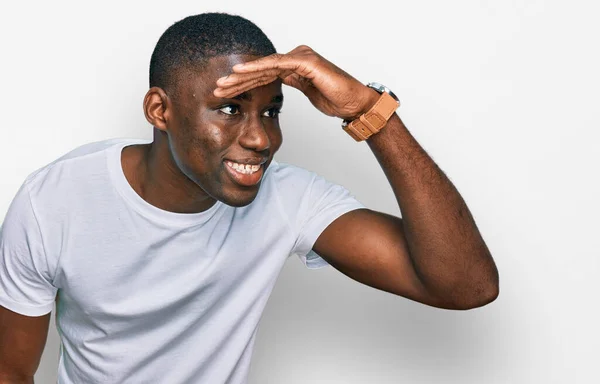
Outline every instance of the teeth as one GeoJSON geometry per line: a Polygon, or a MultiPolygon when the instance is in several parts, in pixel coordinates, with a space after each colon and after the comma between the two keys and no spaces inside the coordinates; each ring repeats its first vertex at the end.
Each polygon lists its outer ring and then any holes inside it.
{"type": "Polygon", "coordinates": [[[241,164],[229,161],[225,163],[237,171],[244,174],[249,174],[257,172],[260,168],[260,165],[241,164]]]}

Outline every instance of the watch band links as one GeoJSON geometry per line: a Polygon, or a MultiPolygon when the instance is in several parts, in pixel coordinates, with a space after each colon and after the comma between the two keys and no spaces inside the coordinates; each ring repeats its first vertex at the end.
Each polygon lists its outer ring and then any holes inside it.
{"type": "Polygon", "coordinates": [[[365,140],[382,129],[386,125],[388,120],[399,106],[399,102],[386,92],[383,92],[377,102],[370,110],[348,124],[343,125],[343,129],[358,142],[365,140]]]}

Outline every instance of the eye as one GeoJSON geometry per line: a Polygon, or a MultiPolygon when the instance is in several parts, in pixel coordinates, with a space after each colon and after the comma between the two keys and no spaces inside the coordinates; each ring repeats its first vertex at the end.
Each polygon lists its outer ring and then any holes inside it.
{"type": "Polygon", "coordinates": [[[219,109],[220,112],[225,114],[228,115],[235,115],[239,114],[240,110],[239,112],[240,108],[238,106],[234,105],[227,105],[220,108],[219,109]]]}
{"type": "Polygon", "coordinates": [[[265,111],[262,116],[272,118],[276,118],[281,113],[281,109],[277,107],[275,107],[265,111]]]}

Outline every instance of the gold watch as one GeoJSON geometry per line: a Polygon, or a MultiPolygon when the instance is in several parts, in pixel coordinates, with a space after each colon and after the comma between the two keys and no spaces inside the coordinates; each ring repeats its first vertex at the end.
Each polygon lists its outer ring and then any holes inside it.
{"type": "Polygon", "coordinates": [[[396,95],[388,88],[381,84],[373,82],[366,85],[381,94],[380,98],[370,110],[352,121],[344,120],[341,127],[352,137],[357,141],[363,141],[381,130],[395,111],[400,106],[400,102],[396,95]]]}

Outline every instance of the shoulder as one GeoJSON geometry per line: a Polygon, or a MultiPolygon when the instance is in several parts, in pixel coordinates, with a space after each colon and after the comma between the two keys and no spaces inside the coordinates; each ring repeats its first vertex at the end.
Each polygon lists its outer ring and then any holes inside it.
{"type": "MultiPolygon", "coordinates": [[[[110,197],[113,186],[109,161],[111,152],[127,144],[140,139],[111,139],[86,144],[75,148],[57,159],[33,172],[26,177],[21,189],[26,191],[35,214],[41,224],[61,221],[85,211],[93,206],[101,204],[110,197]]],[[[117,153],[112,153],[115,157],[117,153]]]]}
{"type": "Polygon", "coordinates": [[[263,193],[280,201],[285,206],[298,206],[315,179],[319,177],[316,173],[300,167],[290,164],[273,160],[267,170],[261,189],[264,189],[263,193]]]}
{"type": "Polygon", "coordinates": [[[27,176],[24,183],[28,187],[33,197],[45,191],[56,190],[64,190],[85,184],[85,180],[90,180],[107,171],[107,152],[112,149],[120,145],[123,146],[129,143],[140,142],[140,139],[136,139],[114,138],[85,144],[77,147],[48,164],[36,170],[27,176]]]}
{"type": "Polygon", "coordinates": [[[273,160],[269,166],[266,176],[272,179],[277,182],[281,182],[290,183],[302,181],[307,180],[317,175],[315,173],[306,169],[290,164],[273,160]]]}
{"type": "Polygon", "coordinates": [[[279,193],[291,194],[295,191],[305,190],[318,179],[323,179],[316,173],[298,166],[282,162],[276,162],[274,159],[267,170],[265,181],[271,184],[279,190],[279,193]]]}
{"type": "Polygon", "coordinates": [[[275,185],[281,195],[300,200],[308,198],[317,198],[331,191],[335,191],[340,190],[347,191],[343,185],[333,182],[313,171],[286,163],[273,161],[267,172],[266,177],[269,182],[275,185]]]}
{"type": "Polygon", "coordinates": [[[341,185],[330,181],[315,172],[296,166],[290,164],[277,162],[272,162],[266,174],[265,186],[268,194],[275,194],[276,196],[269,196],[269,200],[274,200],[278,202],[283,210],[292,222],[295,219],[302,220],[303,216],[312,212],[318,211],[324,207],[332,206],[341,203],[350,202],[355,203],[355,199],[345,187],[341,185]]]}

